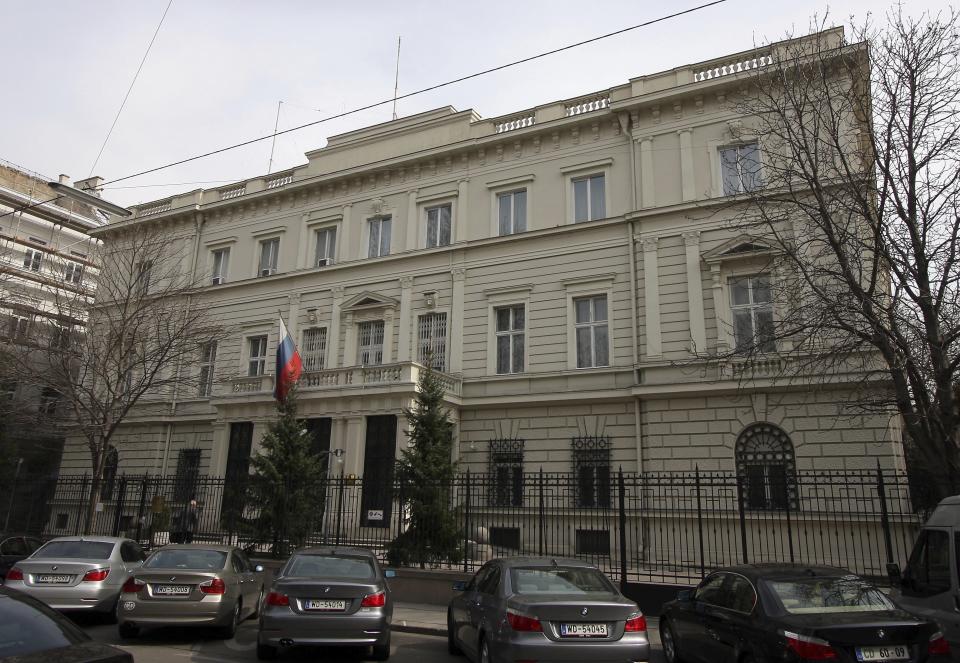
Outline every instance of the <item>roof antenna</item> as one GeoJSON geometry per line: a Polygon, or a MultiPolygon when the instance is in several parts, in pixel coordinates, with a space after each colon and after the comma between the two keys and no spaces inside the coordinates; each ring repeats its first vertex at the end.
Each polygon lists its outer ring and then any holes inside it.
{"type": "Polygon", "coordinates": [[[270,174],[272,171],[272,164],[274,155],[274,151],[275,143],[278,127],[280,113],[282,102],[282,100],[278,102],[278,106],[275,123],[275,126],[272,139],[270,157],[269,161],[267,174],[270,174]]]}
{"type": "Polygon", "coordinates": [[[397,113],[396,108],[398,92],[399,69],[401,40],[401,36],[398,36],[398,41],[395,76],[395,86],[393,100],[393,106],[392,119],[397,120],[397,113]]]}

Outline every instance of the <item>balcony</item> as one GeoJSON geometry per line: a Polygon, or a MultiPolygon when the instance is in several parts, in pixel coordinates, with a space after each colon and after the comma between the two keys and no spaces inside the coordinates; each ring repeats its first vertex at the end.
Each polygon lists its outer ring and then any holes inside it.
{"type": "MultiPolygon", "coordinates": [[[[426,368],[417,362],[403,362],[374,366],[359,366],[304,372],[300,378],[299,389],[301,396],[307,398],[327,392],[337,392],[367,389],[374,387],[405,387],[415,391],[421,372],[426,368]]],[[[272,394],[275,376],[269,375],[250,377],[236,377],[219,384],[213,398],[227,398],[239,396],[262,396],[272,394]]],[[[446,373],[436,373],[449,396],[461,396],[461,380],[459,376],[446,373]]]]}

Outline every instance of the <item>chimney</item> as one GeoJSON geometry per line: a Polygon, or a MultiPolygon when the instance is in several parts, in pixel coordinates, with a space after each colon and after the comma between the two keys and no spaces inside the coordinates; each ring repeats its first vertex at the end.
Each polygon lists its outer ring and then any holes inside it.
{"type": "Polygon", "coordinates": [[[94,176],[77,181],[75,185],[75,188],[89,193],[98,197],[101,197],[102,186],[103,178],[98,176],[94,176]]]}
{"type": "Polygon", "coordinates": [[[70,179],[69,175],[64,174],[60,174],[59,177],[59,183],[68,186],[70,185],[70,179]]]}

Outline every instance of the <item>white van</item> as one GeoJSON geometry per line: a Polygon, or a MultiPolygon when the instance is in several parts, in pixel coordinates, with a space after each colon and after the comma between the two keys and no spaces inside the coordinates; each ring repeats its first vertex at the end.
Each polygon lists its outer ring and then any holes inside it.
{"type": "Polygon", "coordinates": [[[894,589],[891,597],[905,609],[913,613],[933,620],[939,623],[955,655],[960,647],[960,495],[942,500],[920,533],[903,573],[895,564],[888,565],[888,569],[894,589]]]}

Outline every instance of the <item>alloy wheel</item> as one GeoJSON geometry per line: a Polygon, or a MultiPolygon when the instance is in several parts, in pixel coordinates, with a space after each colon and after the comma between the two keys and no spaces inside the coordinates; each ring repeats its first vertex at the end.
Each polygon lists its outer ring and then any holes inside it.
{"type": "Polygon", "coordinates": [[[661,631],[661,635],[664,654],[667,663],[678,663],[675,640],[669,623],[664,623],[661,631]]]}

